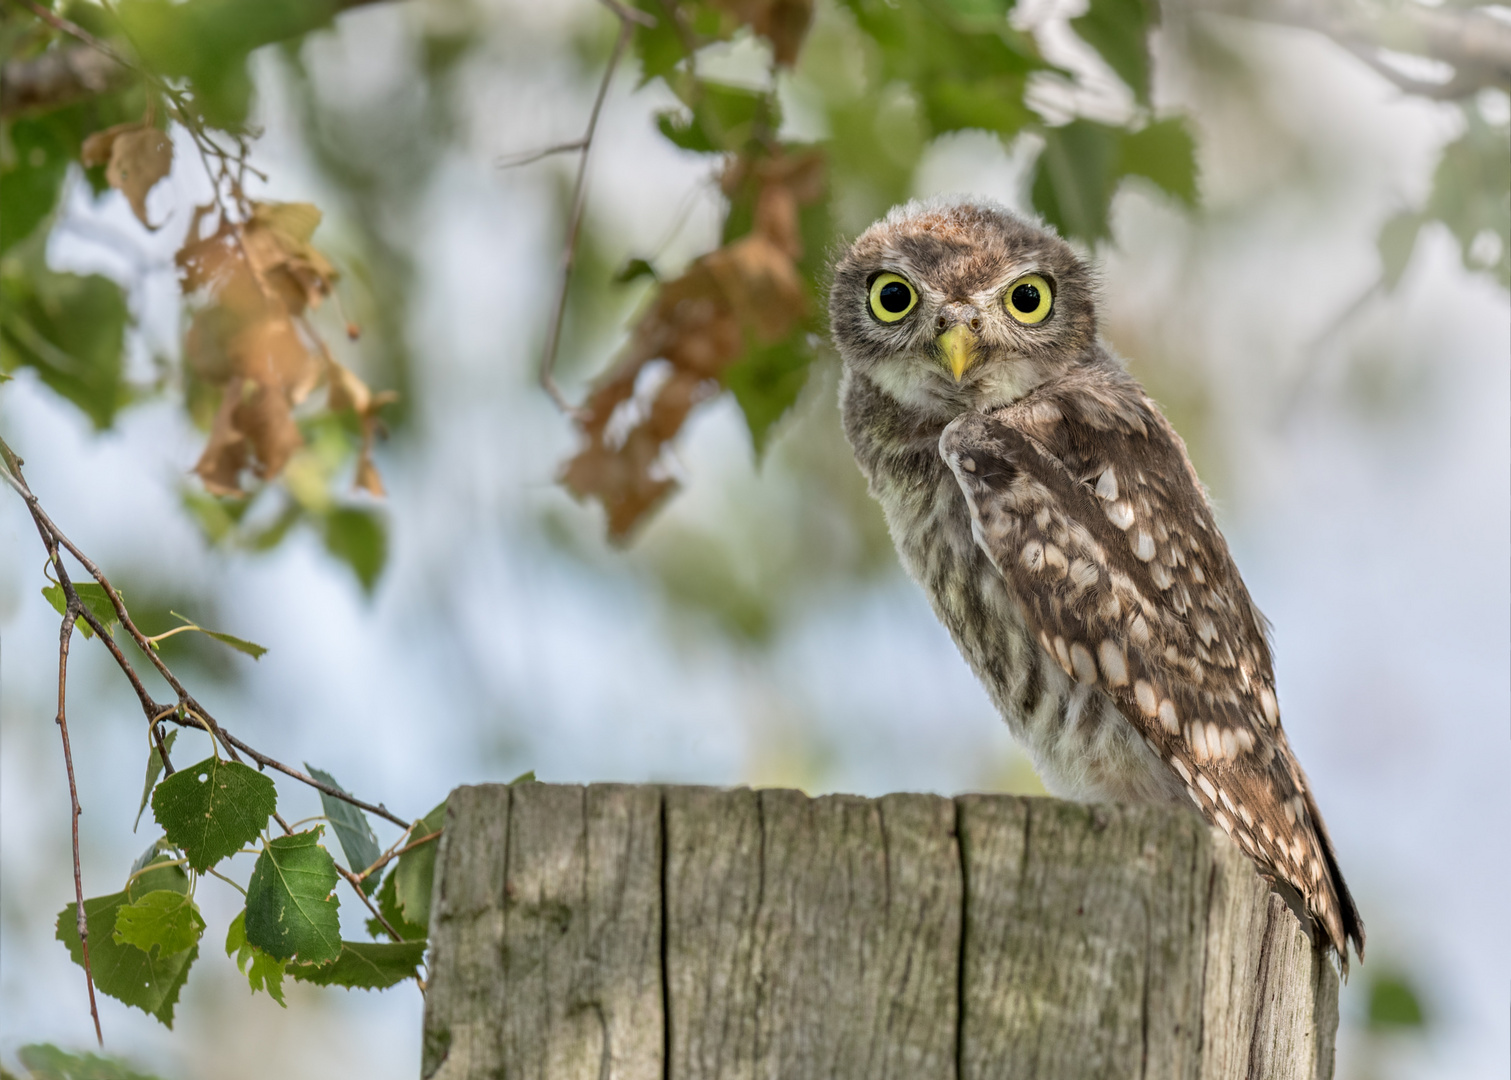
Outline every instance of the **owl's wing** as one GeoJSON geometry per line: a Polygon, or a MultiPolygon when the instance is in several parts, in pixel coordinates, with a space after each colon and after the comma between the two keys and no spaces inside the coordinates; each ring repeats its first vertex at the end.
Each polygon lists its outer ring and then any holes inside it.
{"type": "Polygon", "coordinates": [[[948,425],[939,444],[968,501],[975,540],[1023,601],[1026,617],[1041,645],[1073,679],[1098,684],[1177,775],[1207,819],[1230,833],[1267,875],[1296,889],[1346,966],[1349,938],[1362,958],[1364,931],[1308,785],[1280,727],[1272,664],[1263,622],[1235,568],[1179,437],[1131,379],[1114,369],[1097,367],[1041,388],[1013,405],[988,414],[968,413],[948,425]]]}

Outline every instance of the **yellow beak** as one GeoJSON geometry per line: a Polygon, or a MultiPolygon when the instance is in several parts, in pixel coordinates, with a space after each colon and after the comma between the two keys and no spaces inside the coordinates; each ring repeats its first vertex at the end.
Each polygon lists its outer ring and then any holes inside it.
{"type": "Polygon", "coordinates": [[[943,353],[947,366],[958,384],[965,372],[976,360],[977,337],[965,324],[957,324],[936,339],[943,353]]]}

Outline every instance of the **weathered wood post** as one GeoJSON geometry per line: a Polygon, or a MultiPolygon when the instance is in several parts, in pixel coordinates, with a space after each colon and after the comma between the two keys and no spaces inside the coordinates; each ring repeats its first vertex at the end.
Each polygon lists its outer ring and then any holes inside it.
{"type": "Polygon", "coordinates": [[[450,798],[435,880],[422,1075],[437,1080],[804,1080],[808,1078],[998,1080],[1091,1078],[1321,1080],[1331,1077],[1337,1014],[1337,975],[1237,849],[1190,814],[1150,808],[1099,807],[1003,796],[808,797],[795,791],[611,785],[529,785],[460,788],[450,798]]]}

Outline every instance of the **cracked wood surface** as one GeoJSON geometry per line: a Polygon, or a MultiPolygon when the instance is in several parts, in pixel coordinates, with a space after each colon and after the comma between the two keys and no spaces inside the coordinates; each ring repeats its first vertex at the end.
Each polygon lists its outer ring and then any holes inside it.
{"type": "Polygon", "coordinates": [[[1188,812],[1144,807],[1092,806],[1004,796],[808,797],[795,791],[611,785],[526,785],[459,788],[450,798],[435,880],[422,1065],[425,1078],[568,1080],[783,1080],[904,1077],[931,1080],[1186,1078],[1194,1080],[1327,1080],[1332,1074],[1338,983],[1332,967],[1238,849],[1188,812]]]}

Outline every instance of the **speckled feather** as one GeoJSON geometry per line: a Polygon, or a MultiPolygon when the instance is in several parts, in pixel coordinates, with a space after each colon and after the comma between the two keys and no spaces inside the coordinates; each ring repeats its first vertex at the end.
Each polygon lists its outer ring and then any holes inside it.
{"type": "Polygon", "coordinates": [[[847,369],[841,395],[847,434],[887,518],[900,555],[1051,788],[1070,797],[1148,802],[1187,801],[1234,838],[1278,888],[1313,919],[1345,965],[1349,940],[1362,957],[1364,931],[1304,775],[1281,730],[1265,624],[1238,573],[1182,442],[1151,400],[1096,339],[1093,286],[1084,266],[1058,238],[996,207],[972,203],[939,203],[902,207],[862,236],[836,266],[830,320],[847,369]],[[866,281],[882,270],[903,274],[922,294],[913,325],[884,324],[867,316],[866,281]],[[1018,326],[1001,310],[1001,289],[1027,271],[1054,282],[1054,313],[1040,326],[1018,326]],[[977,328],[982,356],[958,385],[939,362],[936,332],[964,318],[977,328]]]}

